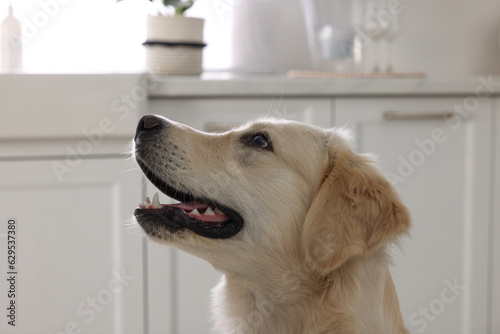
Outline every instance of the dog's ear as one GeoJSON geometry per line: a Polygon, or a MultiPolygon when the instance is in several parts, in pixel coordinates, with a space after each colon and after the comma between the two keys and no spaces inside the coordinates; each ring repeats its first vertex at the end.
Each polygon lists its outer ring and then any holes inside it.
{"type": "Polygon", "coordinates": [[[407,209],[400,201],[392,186],[378,171],[373,165],[369,157],[355,153],[346,149],[341,152],[331,153],[330,165],[318,192],[307,214],[302,235],[302,243],[308,265],[318,274],[327,275],[351,258],[365,254],[377,248],[397,236],[408,232],[410,225],[410,219],[407,209]]]}

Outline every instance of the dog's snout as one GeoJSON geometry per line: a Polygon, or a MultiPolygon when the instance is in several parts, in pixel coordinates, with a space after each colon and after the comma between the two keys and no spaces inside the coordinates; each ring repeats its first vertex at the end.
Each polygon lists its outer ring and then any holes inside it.
{"type": "Polygon", "coordinates": [[[163,126],[163,122],[161,118],[157,116],[149,114],[148,115],[144,115],[139,121],[136,131],[136,133],[135,138],[136,140],[140,133],[149,131],[160,130],[163,126]]]}

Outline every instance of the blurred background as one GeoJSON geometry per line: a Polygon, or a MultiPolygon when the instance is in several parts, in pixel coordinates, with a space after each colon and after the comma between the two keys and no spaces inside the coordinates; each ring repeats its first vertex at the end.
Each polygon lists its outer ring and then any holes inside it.
{"type": "MultiPolygon", "coordinates": [[[[222,276],[209,263],[179,250],[149,241],[134,222],[133,213],[138,203],[158,191],[143,175],[130,155],[138,118],[147,113],[159,114],[202,131],[223,131],[265,115],[294,120],[325,128],[348,127],[356,134],[355,150],[377,154],[381,170],[398,191],[414,217],[412,234],[394,254],[393,276],[400,300],[404,321],[412,334],[500,334],[500,91],[500,0],[197,0],[182,21],[205,23],[195,40],[175,39],[189,45],[172,45],[171,35],[159,45],[144,45],[156,18],[178,23],[177,17],[148,16],[164,9],[146,0],[0,0],[0,17],[2,33],[0,83],[0,320],[0,334],[47,334],[76,333],[107,334],[210,334],[210,291],[222,276]],[[16,230],[16,250],[8,249],[8,231],[16,230]],[[14,302],[15,310],[7,309],[14,302]]],[[[163,28],[159,31],[187,33],[188,28],[163,28]]],[[[259,326],[251,319],[242,319],[244,326],[259,326]]],[[[161,203],[171,201],[161,193],[161,203]]]]}
{"type": "MultiPolygon", "coordinates": [[[[113,0],[0,0],[0,17],[6,17],[9,1],[14,5],[15,13],[23,27],[25,42],[25,70],[34,72],[139,71],[143,69],[144,50],[140,43],[145,42],[145,27],[146,13],[154,11],[148,1],[130,0],[117,3],[113,0]]],[[[391,42],[390,55],[392,66],[399,71],[410,72],[425,72],[433,74],[473,74],[500,73],[500,50],[499,46],[500,16],[500,2],[495,0],[400,0],[392,2],[397,14],[399,29],[391,42]]],[[[208,45],[204,51],[204,70],[276,73],[311,68],[311,58],[308,46],[306,24],[299,0],[199,0],[185,15],[205,18],[205,40],[208,45]],[[260,62],[260,67],[255,64],[256,60],[260,62]]],[[[365,47],[362,56],[362,69],[372,70],[374,57],[379,53],[372,47],[365,47]]]]}

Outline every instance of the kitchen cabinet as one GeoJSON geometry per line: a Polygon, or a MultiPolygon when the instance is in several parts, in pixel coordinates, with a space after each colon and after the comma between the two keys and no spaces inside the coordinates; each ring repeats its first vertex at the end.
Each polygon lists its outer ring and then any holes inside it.
{"type": "MultiPolygon", "coordinates": [[[[171,334],[210,333],[210,290],[221,276],[207,262],[173,248],[147,240],[139,227],[125,229],[138,202],[157,191],[145,179],[133,160],[124,161],[119,154],[132,137],[139,115],[146,112],[160,114],[204,131],[222,131],[261,116],[285,118],[325,127],[345,125],[353,130],[358,151],[378,154],[380,167],[399,191],[413,216],[412,236],[401,241],[401,249],[394,248],[394,277],[405,322],[412,333],[500,333],[500,106],[499,77],[437,77],[394,79],[293,79],[282,76],[230,76],[206,73],[200,77],[174,77],[138,75],[2,75],[0,79],[7,91],[2,97],[0,145],[0,266],[3,277],[0,281],[0,306],[3,310],[0,333],[118,333],[171,334]],[[10,225],[16,225],[16,328],[7,324],[10,282],[8,230],[10,225]],[[54,171],[54,162],[70,165],[69,170],[54,171]]],[[[162,203],[169,200],[160,194],[162,203]]]]}
{"type": "MultiPolygon", "coordinates": [[[[210,314],[210,291],[222,276],[208,262],[176,249],[148,241],[148,271],[149,325],[150,333],[209,333],[211,327],[210,314]]],[[[250,99],[239,98],[167,99],[153,99],[150,103],[150,112],[164,116],[204,131],[218,131],[242,124],[261,116],[272,116],[305,122],[329,128],[331,124],[331,100],[327,98],[282,98],[277,99],[268,98],[250,99]]],[[[152,196],[156,190],[148,181],[147,193],[152,196]]],[[[160,202],[169,201],[165,196],[160,195],[160,202]]]]}
{"type": "Polygon", "coordinates": [[[491,319],[491,333],[500,333],[500,249],[500,150],[500,99],[495,99],[495,111],[492,123],[495,129],[494,146],[492,150],[492,159],[494,159],[494,164],[495,168],[492,183],[495,187],[492,199],[493,206],[491,224],[492,228],[492,232],[490,236],[492,259],[492,292],[491,296],[492,308],[489,314],[491,319]]]}
{"type": "Polygon", "coordinates": [[[144,332],[143,285],[143,237],[139,229],[126,228],[135,207],[140,200],[141,176],[135,166],[116,155],[78,157],[60,156],[0,158],[0,265],[2,276],[0,282],[2,318],[0,325],[0,333],[94,333],[126,333],[135,334],[144,332]],[[12,299],[15,303],[15,327],[8,324],[6,316],[12,299]],[[64,165],[70,170],[61,177],[55,169],[64,165]],[[15,263],[8,256],[8,248],[14,251],[15,263]],[[15,296],[8,297],[7,291],[15,290],[15,296]],[[15,234],[9,233],[11,225],[15,225],[15,234]],[[6,276],[14,279],[10,282],[6,280],[6,276]]]}
{"type": "Polygon", "coordinates": [[[410,238],[402,240],[402,250],[394,249],[394,280],[399,296],[404,319],[411,333],[468,334],[487,333],[490,327],[491,261],[490,248],[492,244],[491,228],[492,196],[495,185],[491,180],[493,161],[493,99],[475,99],[463,97],[449,98],[395,98],[340,98],[335,101],[335,122],[337,126],[347,126],[355,131],[358,152],[375,152],[380,158],[378,163],[386,176],[395,185],[412,214],[413,226],[410,238]]]}
{"type": "MultiPolygon", "coordinates": [[[[114,333],[177,334],[210,332],[210,292],[221,276],[209,263],[171,247],[146,240],[140,228],[126,228],[138,203],[158,190],[146,180],[133,160],[124,161],[119,154],[131,138],[139,115],[146,112],[160,114],[204,131],[222,131],[262,116],[285,118],[325,127],[346,126],[354,131],[356,150],[379,155],[379,166],[399,191],[414,217],[412,235],[401,242],[401,249],[394,248],[394,277],[405,322],[412,333],[500,333],[500,158],[500,116],[499,81],[497,77],[367,80],[293,79],[277,76],[218,78],[208,77],[148,78],[138,75],[113,77],[100,76],[4,76],[6,87],[13,87],[2,102],[7,111],[0,143],[0,268],[5,278],[8,271],[8,225],[16,224],[16,328],[0,321],[0,333],[114,333]],[[54,162],[71,165],[69,171],[54,171],[54,162]],[[42,85],[47,92],[55,87],[62,99],[38,91],[42,85]],[[74,108],[74,100],[86,102],[83,107],[74,108]],[[97,136],[97,129],[106,135],[97,136]],[[22,96],[32,96],[28,102],[22,96]]],[[[3,278],[0,282],[0,304],[6,321],[10,282],[3,278]]],[[[169,200],[160,195],[162,203],[169,200]]]]}

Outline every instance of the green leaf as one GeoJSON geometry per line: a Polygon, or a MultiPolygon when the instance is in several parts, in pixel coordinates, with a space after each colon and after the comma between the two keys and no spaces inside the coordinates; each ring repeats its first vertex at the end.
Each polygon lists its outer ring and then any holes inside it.
{"type": "Polygon", "coordinates": [[[163,4],[168,7],[170,6],[175,8],[175,13],[178,14],[182,15],[185,11],[192,7],[194,3],[194,0],[163,0],[163,4]]]}
{"type": "MultiPolygon", "coordinates": [[[[175,9],[175,13],[178,15],[183,15],[185,11],[192,7],[194,3],[195,0],[162,0],[164,5],[167,7],[172,7],[175,9]]],[[[116,0],[116,2],[120,2],[124,0],[116,0]]],[[[149,0],[148,1],[152,2],[155,0],[149,0]]]]}

